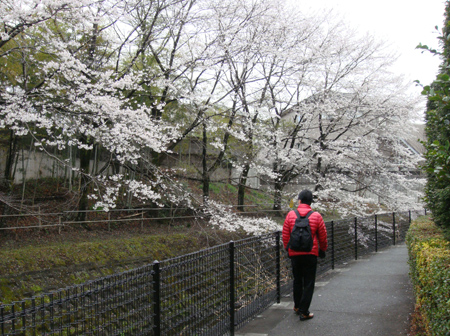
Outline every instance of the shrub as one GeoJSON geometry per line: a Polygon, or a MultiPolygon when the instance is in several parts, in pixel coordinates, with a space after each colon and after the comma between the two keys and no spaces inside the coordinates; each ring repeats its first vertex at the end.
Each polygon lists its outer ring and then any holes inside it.
{"type": "Polygon", "coordinates": [[[428,182],[427,193],[427,203],[430,209],[433,214],[433,218],[436,224],[440,226],[444,231],[447,240],[450,240],[450,209],[448,205],[450,204],[450,184],[443,188],[439,188],[435,187],[432,191],[430,188],[431,182],[428,182]]]}
{"type": "Polygon", "coordinates": [[[435,336],[446,336],[450,335],[450,299],[448,295],[450,292],[450,243],[444,238],[442,230],[438,227],[428,218],[422,218],[412,223],[406,237],[410,259],[410,275],[413,283],[416,300],[416,309],[422,317],[423,325],[426,335],[435,336]]]}

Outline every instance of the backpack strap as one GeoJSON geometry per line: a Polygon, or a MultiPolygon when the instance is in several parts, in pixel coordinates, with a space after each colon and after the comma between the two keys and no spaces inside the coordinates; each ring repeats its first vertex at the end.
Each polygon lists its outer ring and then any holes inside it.
{"type": "Polygon", "coordinates": [[[302,217],[299,213],[297,209],[294,210],[294,211],[298,219],[299,217],[302,218],[309,218],[312,213],[314,213],[314,211],[312,210],[309,211],[306,216],[302,217]]]}
{"type": "Polygon", "coordinates": [[[310,216],[311,215],[315,212],[312,210],[310,210],[306,216],[305,217],[305,218],[309,218],[310,216]]]}

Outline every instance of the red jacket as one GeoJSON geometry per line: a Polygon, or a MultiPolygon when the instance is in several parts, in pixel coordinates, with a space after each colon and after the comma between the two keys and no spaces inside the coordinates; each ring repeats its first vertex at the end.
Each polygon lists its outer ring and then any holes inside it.
{"type": "MultiPolygon", "coordinates": [[[[310,252],[299,252],[289,249],[289,256],[304,255],[313,255],[318,256],[319,250],[319,244],[321,250],[326,251],[328,246],[327,239],[327,233],[325,225],[322,216],[317,212],[310,214],[309,221],[311,229],[311,233],[314,238],[313,247],[310,252]]],[[[294,211],[290,211],[287,215],[283,225],[282,236],[284,247],[285,249],[290,239],[291,233],[295,223],[297,217],[294,211]]],[[[297,209],[301,216],[306,216],[311,209],[309,205],[300,203],[297,209]]]]}

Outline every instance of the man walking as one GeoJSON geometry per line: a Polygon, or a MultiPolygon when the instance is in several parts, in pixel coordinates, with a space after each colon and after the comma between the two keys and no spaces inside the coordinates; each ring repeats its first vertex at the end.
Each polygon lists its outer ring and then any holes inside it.
{"type": "MultiPolygon", "coordinates": [[[[294,311],[300,316],[300,320],[307,320],[315,317],[309,310],[313,295],[314,290],[318,256],[324,257],[328,246],[327,239],[327,231],[322,216],[317,212],[312,212],[311,207],[313,196],[311,191],[307,190],[302,190],[298,197],[299,202],[297,210],[301,217],[308,217],[313,243],[312,249],[307,252],[303,252],[295,251],[290,248],[288,250],[292,265],[294,280],[293,286],[294,306],[294,311]]],[[[296,220],[298,217],[295,211],[290,211],[287,215],[283,225],[282,236],[284,247],[287,248],[296,220]]]]}

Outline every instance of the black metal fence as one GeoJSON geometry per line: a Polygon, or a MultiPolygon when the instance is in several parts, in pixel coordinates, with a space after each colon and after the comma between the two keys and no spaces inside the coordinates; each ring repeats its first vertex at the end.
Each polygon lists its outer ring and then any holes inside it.
{"type": "MultiPolygon", "coordinates": [[[[279,231],[264,235],[222,245],[194,253],[159,262],[129,271],[13,303],[0,305],[0,335],[6,335],[221,335],[234,335],[234,331],[291,291],[290,263],[283,248],[279,231]]],[[[404,240],[406,232],[412,219],[425,213],[421,211],[410,211],[326,222],[329,240],[327,256],[319,261],[318,274],[322,274],[340,264],[404,240]]]]}

